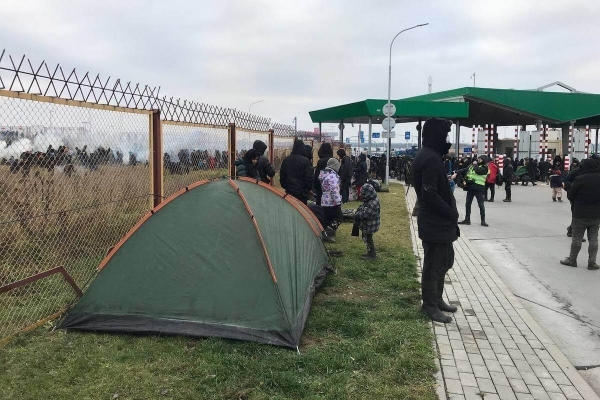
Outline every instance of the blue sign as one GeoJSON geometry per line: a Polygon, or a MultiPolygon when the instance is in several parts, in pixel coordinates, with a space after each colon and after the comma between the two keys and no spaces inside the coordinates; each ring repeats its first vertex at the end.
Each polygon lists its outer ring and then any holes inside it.
{"type": "Polygon", "coordinates": [[[346,138],[346,143],[350,143],[350,138],[346,138]]]}
{"type": "Polygon", "coordinates": [[[410,131],[406,131],[405,134],[405,138],[406,140],[410,140],[410,131]]]}
{"type": "Polygon", "coordinates": [[[362,141],[364,138],[364,131],[359,131],[359,137],[362,141]]]}
{"type": "Polygon", "coordinates": [[[372,134],[372,138],[377,139],[375,138],[380,138],[381,133],[379,132],[373,132],[372,134]]]}
{"type": "Polygon", "coordinates": [[[464,153],[470,153],[472,152],[472,148],[470,147],[465,147],[463,150],[464,153]]]}

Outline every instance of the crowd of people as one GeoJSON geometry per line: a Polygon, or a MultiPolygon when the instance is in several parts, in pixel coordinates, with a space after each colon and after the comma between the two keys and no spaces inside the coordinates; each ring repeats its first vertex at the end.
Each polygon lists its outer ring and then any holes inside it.
{"type": "MultiPolygon", "coordinates": [[[[353,215],[356,229],[362,232],[362,240],[366,243],[367,251],[362,257],[367,260],[377,259],[373,235],[380,227],[380,205],[375,188],[369,181],[369,168],[366,154],[360,154],[358,158],[347,155],[345,149],[339,149],[334,156],[333,147],[328,143],[323,143],[317,153],[319,158],[313,166],[313,149],[301,140],[295,140],[291,154],[282,161],[280,171],[280,183],[285,192],[309,207],[324,227],[323,241],[334,242],[335,233],[343,218],[341,205],[350,201],[350,187],[354,187],[362,203],[353,215]]],[[[235,161],[237,177],[248,177],[268,183],[274,179],[275,169],[264,155],[267,145],[259,140],[254,142],[253,147],[235,161]]]]}
{"type": "Polygon", "coordinates": [[[589,240],[587,269],[597,271],[598,235],[600,227],[600,159],[597,154],[580,162],[574,158],[570,168],[565,168],[560,156],[538,162],[530,158],[517,162],[505,157],[502,173],[498,164],[484,155],[454,159],[447,155],[451,145],[446,139],[452,124],[449,120],[431,118],[423,126],[423,145],[406,171],[410,176],[406,176],[415,189],[417,196],[416,210],[419,236],[422,241],[424,252],[422,279],[422,312],[433,320],[444,323],[453,321],[442,311],[455,312],[457,307],[446,304],[443,297],[445,275],[454,263],[453,243],[460,235],[459,225],[471,224],[471,203],[476,198],[479,206],[482,226],[487,227],[484,202],[494,202],[495,187],[505,185],[506,195],[504,202],[512,202],[511,186],[519,182],[525,186],[530,183],[535,186],[539,181],[549,183],[552,201],[562,202],[562,191],[566,191],[571,207],[572,222],[567,234],[572,238],[570,254],[559,263],[572,267],[577,267],[577,259],[586,231],[589,240]],[[453,192],[456,185],[466,190],[465,218],[459,222],[459,213],[453,192]]]}

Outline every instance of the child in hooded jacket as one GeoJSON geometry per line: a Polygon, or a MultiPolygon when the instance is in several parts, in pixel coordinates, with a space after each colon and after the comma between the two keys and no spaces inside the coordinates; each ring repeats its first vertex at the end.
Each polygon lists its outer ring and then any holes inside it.
{"type": "Polygon", "coordinates": [[[364,184],[361,189],[361,195],[363,204],[359,206],[355,214],[355,224],[357,224],[362,233],[362,237],[367,246],[367,253],[362,256],[364,259],[371,260],[376,259],[376,251],[373,239],[373,234],[379,230],[380,224],[380,203],[376,192],[372,185],[368,184],[364,184]]]}
{"type": "Polygon", "coordinates": [[[550,181],[550,186],[552,189],[552,199],[555,203],[557,200],[562,203],[562,185],[563,187],[561,171],[557,169],[551,172],[550,181]]]}
{"type": "Polygon", "coordinates": [[[340,191],[341,182],[338,174],[341,164],[336,158],[329,158],[326,163],[326,167],[320,171],[318,178],[320,183],[321,191],[321,205],[324,211],[325,227],[327,234],[333,236],[335,232],[334,221],[342,219],[342,210],[341,212],[342,197],[340,191]]]}

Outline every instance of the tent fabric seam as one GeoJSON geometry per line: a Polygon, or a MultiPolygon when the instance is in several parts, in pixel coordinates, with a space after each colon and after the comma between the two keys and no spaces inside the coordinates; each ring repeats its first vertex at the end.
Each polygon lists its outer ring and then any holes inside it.
{"type": "Polygon", "coordinates": [[[315,218],[311,218],[312,222],[306,215],[307,211],[312,216],[312,211],[305,205],[293,197],[288,195],[288,193],[283,192],[275,188],[260,181],[256,181],[252,179],[245,177],[239,177],[238,180],[257,184],[263,187],[268,189],[275,194],[285,200],[295,208],[303,217],[309,225],[317,237],[320,237],[323,230],[323,228],[319,221],[315,218]],[[314,228],[313,223],[321,230],[319,231],[314,228]]]}

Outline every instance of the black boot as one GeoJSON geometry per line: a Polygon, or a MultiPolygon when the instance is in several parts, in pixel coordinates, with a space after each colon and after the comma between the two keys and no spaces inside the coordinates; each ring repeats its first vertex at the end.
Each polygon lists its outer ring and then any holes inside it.
{"type": "Polygon", "coordinates": [[[437,288],[438,284],[437,281],[426,281],[422,283],[422,295],[423,303],[421,308],[421,312],[427,316],[432,320],[436,322],[447,323],[452,322],[452,318],[442,313],[439,308],[437,300],[438,296],[437,292],[437,288]]]}
{"type": "Polygon", "coordinates": [[[367,253],[363,255],[362,254],[362,258],[366,260],[374,260],[377,258],[376,255],[376,251],[374,247],[369,247],[367,253]]]}
{"type": "Polygon", "coordinates": [[[457,307],[450,305],[449,305],[444,301],[443,297],[445,278],[445,274],[438,278],[437,286],[438,292],[438,308],[442,311],[451,312],[453,313],[457,311],[457,307]]]}
{"type": "Polygon", "coordinates": [[[365,239],[366,239],[367,249],[367,253],[362,256],[363,259],[368,260],[375,260],[376,258],[376,252],[372,235],[368,235],[365,239]]]}
{"type": "Polygon", "coordinates": [[[469,225],[471,224],[470,219],[470,217],[466,217],[463,221],[459,221],[458,224],[465,225],[469,225]]]}

